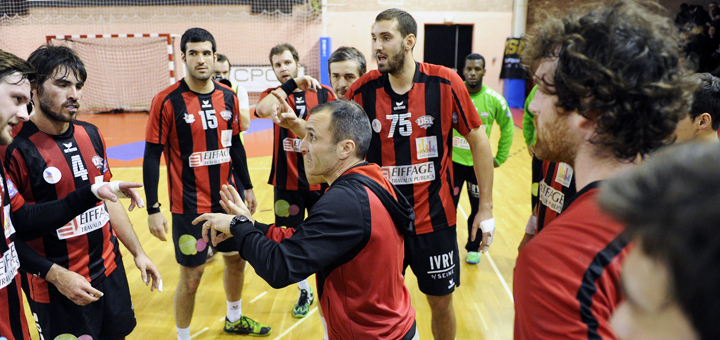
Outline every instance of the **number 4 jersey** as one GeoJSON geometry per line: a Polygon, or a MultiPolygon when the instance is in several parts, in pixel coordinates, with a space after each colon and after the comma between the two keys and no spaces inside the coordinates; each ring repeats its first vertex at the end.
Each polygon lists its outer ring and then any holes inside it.
{"type": "Polygon", "coordinates": [[[183,78],[154,97],[146,129],[146,142],[164,145],[165,160],[168,167],[171,212],[177,214],[198,214],[223,211],[219,204],[221,185],[230,183],[232,166],[230,152],[232,144],[232,137],[240,133],[238,117],[239,109],[237,96],[228,88],[213,81],[215,87],[212,92],[206,94],[192,93],[183,78]]]}
{"type": "Polygon", "coordinates": [[[398,94],[393,91],[387,74],[374,70],[363,76],[351,86],[345,97],[355,101],[364,108],[371,123],[373,132],[367,160],[380,165],[386,178],[398,187],[415,209],[415,224],[417,234],[423,234],[456,225],[456,213],[452,197],[452,130],[456,129],[463,136],[482,124],[462,79],[452,70],[442,66],[417,62],[413,88],[406,94],[398,94]]]}

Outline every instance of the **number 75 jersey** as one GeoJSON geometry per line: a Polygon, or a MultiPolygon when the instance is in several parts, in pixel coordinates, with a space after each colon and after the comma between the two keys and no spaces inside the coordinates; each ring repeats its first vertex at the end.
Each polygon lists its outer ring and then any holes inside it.
{"type": "Polygon", "coordinates": [[[206,94],[193,93],[183,79],[156,95],[153,99],[146,129],[146,142],[164,145],[164,153],[168,171],[171,212],[178,214],[198,214],[223,211],[219,204],[221,185],[230,183],[232,166],[230,152],[232,137],[240,133],[238,99],[232,90],[214,81],[215,90],[206,94]]]}
{"type": "Polygon", "coordinates": [[[398,187],[415,209],[415,224],[417,234],[424,234],[456,225],[456,212],[452,198],[452,147],[453,129],[465,135],[482,123],[470,98],[464,83],[457,73],[446,67],[424,63],[417,63],[412,90],[404,94],[398,94],[393,91],[387,74],[375,70],[366,74],[353,84],[344,98],[353,100],[363,107],[371,123],[373,132],[367,160],[381,166],[384,176],[392,183],[398,187]]]}

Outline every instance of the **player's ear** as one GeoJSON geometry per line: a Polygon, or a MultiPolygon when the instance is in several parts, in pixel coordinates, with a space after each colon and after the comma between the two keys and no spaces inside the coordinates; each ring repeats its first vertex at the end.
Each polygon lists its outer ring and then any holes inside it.
{"type": "Polygon", "coordinates": [[[181,58],[184,64],[185,62],[186,64],[186,57],[184,53],[185,52],[181,52],[181,58]]]}
{"type": "Polygon", "coordinates": [[[698,124],[698,128],[701,129],[710,128],[712,124],[712,118],[710,114],[708,113],[702,113],[701,115],[696,118],[696,120],[698,124]]]}
{"type": "Polygon", "coordinates": [[[412,51],[417,41],[417,39],[415,35],[411,33],[405,37],[406,44],[405,47],[406,52],[407,51],[412,51]]]}
{"type": "Polygon", "coordinates": [[[355,142],[349,139],[347,139],[339,142],[338,141],[338,146],[337,148],[339,155],[338,154],[339,159],[344,160],[348,158],[355,153],[355,149],[356,147],[355,142]]]}

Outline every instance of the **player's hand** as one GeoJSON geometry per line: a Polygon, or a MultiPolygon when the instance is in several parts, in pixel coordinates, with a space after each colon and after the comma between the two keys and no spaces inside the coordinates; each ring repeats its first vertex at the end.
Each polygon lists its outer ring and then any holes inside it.
{"type": "Polygon", "coordinates": [[[298,117],[292,108],[282,96],[276,91],[283,91],[279,89],[274,90],[270,93],[279,101],[279,104],[274,104],[273,109],[271,113],[271,118],[275,124],[281,127],[292,130],[294,128],[299,124],[298,117]]]}
{"type": "Polygon", "coordinates": [[[65,296],[74,303],[78,305],[83,306],[96,301],[103,296],[103,293],[93,287],[83,276],[68,270],[56,264],[54,264],[48,272],[46,276],[47,281],[51,282],[58,288],[59,292],[65,296]]]}
{"type": "Polygon", "coordinates": [[[304,75],[294,79],[296,83],[298,88],[303,91],[306,91],[317,92],[317,90],[321,88],[319,81],[312,77],[308,75],[304,75]]]}
{"type": "Polygon", "coordinates": [[[148,226],[151,233],[153,235],[162,241],[167,241],[166,236],[165,236],[169,231],[166,218],[164,216],[161,212],[156,213],[148,215],[148,226]]]}
{"type": "Polygon", "coordinates": [[[518,252],[520,252],[525,246],[535,235],[533,234],[525,233],[525,234],[518,247],[518,252]]]}
{"type": "Polygon", "coordinates": [[[142,281],[146,284],[146,286],[150,284],[150,280],[152,280],[152,284],[150,288],[151,292],[155,289],[162,292],[162,278],[156,266],[144,252],[134,257],[136,267],[140,270],[141,274],[142,281]]]}
{"type": "Polygon", "coordinates": [[[471,239],[473,242],[476,238],[479,229],[482,234],[482,241],[479,248],[483,254],[486,253],[492,243],[495,229],[495,222],[494,218],[487,219],[481,221],[481,215],[477,214],[473,223],[471,235],[471,239]]]}
{"type": "Polygon", "coordinates": [[[498,168],[500,165],[495,158],[494,160],[493,158],[493,163],[495,168],[498,168]]]}
{"type": "Polygon", "coordinates": [[[132,211],[135,206],[142,208],[144,207],[144,202],[135,188],[139,188],[143,186],[142,184],[138,183],[118,181],[112,181],[110,182],[105,182],[93,184],[91,189],[97,198],[105,200],[109,200],[113,202],[117,202],[118,197],[123,198],[130,198],[131,202],[128,210],[132,211]]]}
{"type": "Polygon", "coordinates": [[[217,246],[217,244],[233,236],[230,231],[230,224],[235,215],[215,213],[206,213],[196,218],[192,223],[195,225],[204,221],[202,233],[203,240],[206,242],[212,242],[213,246],[217,246]]]}
{"type": "Polygon", "coordinates": [[[246,199],[247,207],[249,210],[250,214],[254,214],[256,210],[258,204],[256,198],[252,189],[246,189],[248,190],[244,190],[245,197],[246,199]]]}
{"type": "Polygon", "coordinates": [[[232,186],[227,185],[223,185],[220,192],[221,198],[220,204],[227,213],[234,216],[237,215],[241,215],[245,216],[250,220],[252,214],[250,210],[243,202],[239,194],[236,189],[232,186]]]}

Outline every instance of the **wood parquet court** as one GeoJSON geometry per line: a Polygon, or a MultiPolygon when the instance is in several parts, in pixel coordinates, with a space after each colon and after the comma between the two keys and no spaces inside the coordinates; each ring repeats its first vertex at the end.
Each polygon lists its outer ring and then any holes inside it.
{"type": "MultiPolygon", "coordinates": [[[[521,130],[516,127],[509,160],[495,171],[494,188],[494,212],[497,228],[493,245],[478,265],[468,265],[465,261],[466,252],[463,247],[467,233],[465,212],[471,211],[464,188],[458,215],[458,237],[460,248],[461,285],[454,294],[454,305],[458,322],[457,339],[484,339],[503,340],[512,338],[513,324],[512,280],[518,244],[523,235],[525,224],[530,213],[530,158],[527,152],[521,130]]],[[[178,280],[179,269],[174,257],[172,241],[162,242],[150,234],[147,227],[147,212],[143,209],[128,213],[146,252],[160,269],[164,283],[164,292],[152,292],[144,285],[128,251],[122,248],[138,325],[128,339],[172,340],[176,338],[173,311],[173,296],[178,280]]],[[[273,327],[273,332],[267,339],[299,340],[304,339],[322,339],[323,332],[317,309],[317,302],[312,305],[310,315],[303,319],[295,319],[290,312],[299,294],[296,284],[276,291],[254,273],[250,265],[246,269],[242,308],[244,314],[273,327]]],[[[207,265],[197,296],[191,331],[195,339],[238,339],[238,335],[228,335],[222,331],[226,307],[222,283],[223,260],[218,258],[207,265]]],[[[266,183],[270,166],[271,156],[249,158],[249,166],[259,204],[255,218],[261,221],[273,222],[273,189],[266,183]]],[[[406,284],[411,293],[412,303],[417,312],[417,323],[422,339],[432,339],[429,308],[424,295],[419,292],[414,274],[408,270],[406,284]]],[[[141,167],[115,167],[113,171],[114,179],[142,182],[141,167]]],[[[166,173],[162,165],[159,191],[164,213],[169,222],[166,173]]],[[[495,125],[491,141],[494,154],[500,132],[495,125]]],[[[104,135],[121,133],[122,129],[102,129],[104,135]]],[[[33,339],[38,339],[30,313],[28,313],[33,339]]],[[[369,265],[367,271],[380,270],[369,265]]],[[[309,282],[314,287],[314,275],[309,282]]]]}

